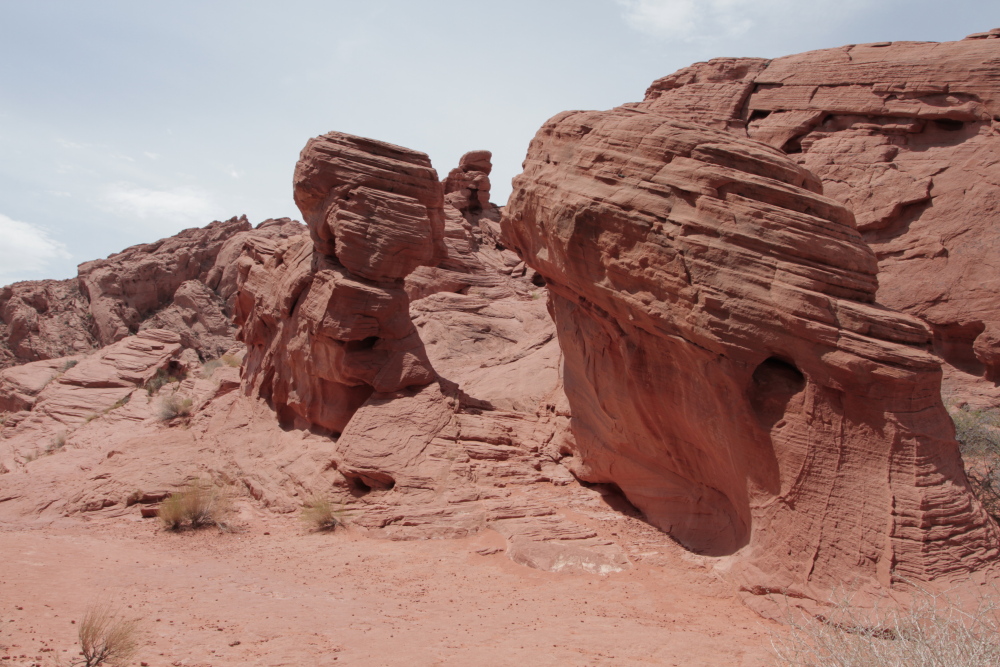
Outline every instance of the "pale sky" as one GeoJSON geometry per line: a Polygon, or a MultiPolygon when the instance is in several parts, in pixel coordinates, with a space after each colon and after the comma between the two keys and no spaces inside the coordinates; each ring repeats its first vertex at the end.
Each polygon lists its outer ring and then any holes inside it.
{"type": "Polygon", "coordinates": [[[487,2],[472,0],[286,0],[280,3],[249,0],[175,0],[157,3],[137,0],[0,0],[0,286],[19,280],[75,277],[77,264],[217,220],[245,213],[254,224],[270,217],[300,217],[292,201],[291,180],[298,153],[309,138],[335,129],[426,151],[443,177],[469,149],[494,151],[493,201],[504,204],[533,134],[547,118],[566,109],[604,109],[641,98],[650,82],[697,61],[723,56],[773,57],[845,44],[897,40],[949,41],[1000,26],[1000,1],[987,0],[550,0],[487,2]]]}

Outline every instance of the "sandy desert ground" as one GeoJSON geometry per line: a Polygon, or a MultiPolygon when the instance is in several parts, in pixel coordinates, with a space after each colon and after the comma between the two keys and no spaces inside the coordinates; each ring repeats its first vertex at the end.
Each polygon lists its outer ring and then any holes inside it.
{"type": "Polygon", "coordinates": [[[276,515],[243,507],[234,532],[222,533],[214,528],[176,533],[164,531],[155,519],[140,519],[136,506],[124,515],[0,525],[0,659],[4,665],[66,665],[76,654],[77,623],[90,603],[112,599],[141,621],[143,647],[132,664],[155,666],[290,665],[580,665],[761,666],[771,664],[770,635],[784,630],[743,607],[725,582],[701,562],[637,519],[600,511],[600,494],[582,487],[567,514],[628,542],[634,568],[605,576],[550,573],[515,564],[503,554],[505,539],[491,529],[467,539],[406,542],[373,539],[354,527],[328,534],[308,531],[296,517],[276,515]]]}

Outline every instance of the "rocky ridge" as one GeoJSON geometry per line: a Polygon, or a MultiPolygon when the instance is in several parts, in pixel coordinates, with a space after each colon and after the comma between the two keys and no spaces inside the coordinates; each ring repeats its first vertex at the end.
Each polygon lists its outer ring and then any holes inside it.
{"type": "Polygon", "coordinates": [[[996,262],[1000,135],[1000,101],[996,82],[1000,76],[1000,33],[996,30],[948,43],[902,42],[853,45],[773,59],[727,58],[697,64],[652,83],[643,102],[628,106],[716,127],[778,148],[819,178],[826,194],[854,211],[857,228],[878,257],[880,274],[879,303],[921,318],[931,326],[935,352],[946,361],[945,392],[981,407],[1000,406],[1000,393],[995,386],[999,313],[996,262]]]}
{"type": "Polygon", "coordinates": [[[235,288],[235,261],[249,238],[274,239],[303,234],[304,226],[288,219],[267,220],[254,227],[243,216],[213,223],[204,228],[185,230],[174,236],[153,243],[137,245],[104,259],[81,263],[77,279],[20,282],[0,289],[0,369],[24,362],[52,359],[93,351],[145,328],[162,328],[178,332],[184,344],[206,358],[217,358],[235,344],[232,311],[235,288]]]}

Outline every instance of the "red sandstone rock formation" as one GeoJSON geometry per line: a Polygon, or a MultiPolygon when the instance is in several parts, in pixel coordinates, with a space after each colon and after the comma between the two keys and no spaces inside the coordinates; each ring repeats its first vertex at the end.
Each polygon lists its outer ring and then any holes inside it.
{"type": "Polygon", "coordinates": [[[995,251],[1000,211],[1000,89],[995,85],[1000,72],[1000,30],[949,43],[877,43],[817,51],[775,59],[720,59],[695,65],[651,84],[644,102],[636,107],[729,130],[782,149],[822,180],[825,193],[854,211],[858,228],[879,258],[880,276],[879,303],[920,317],[933,328],[935,351],[947,361],[945,392],[981,404],[1000,405],[1000,392],[995,389],[999,353],[993,331],[1000,323],[1000,270],[995,251]],[[975,387],[962,378],[987,377],[975,387]]]}
{"type": "Polygon", "coordinates": [[[310,141],[303,150],[295,175],[295,199],[309,227],[310,237],[300,236],[281,245],[258,243],[253,254],[239,260],[241,290],[236,305],[236,322],[241,326],[240,339],[247,344],[246,390],[269,400],[283,419],[300,427],[317,426],[339,434],[355,412],[371,395],[427,385],[436,379],[408,313],[409,300],[401,282],[417,266],[433,262],[444,254],[441,187],[426,155],[400,147],[339,133],[331,133],[310,141]]]}
{"type": "Polygon", "coordinates": [[[820,180],[776,149],[723,131],[672,119],[652,103],[604,112],[567,112],[554,117],[536,134],[503,219],[505,238],[547,282],[565,361],[565,387],[572,411],[577,476],[588,481],[614,483],[654,523],[692,550],[717,556],[739,554],[735,567],[747,590],[757,593],[785,589],[819,600],[829,588],[853,577],[889,586],[903,577],[917,581],[960,579],[988,566],[996,556],[1000,532],[969,491],[948,415],[941,403],[939,361],[928,351],[932,333],[917,319],[875,305],[877,260],[856,230],[852,213],[822,192],[820,180]]]}
{"type": "Polygon", "coordinates": [[[279,239],[305,232],[301,224],[288,219],[268,220],[254,228],[242,217],[211,224],[201,229],[189,229],[154,243],[135,246],[104,259],[81,264],[77,280],[22,282],[0,289],[0,368],[23,362],[57,358],[94,350],[144,328],[164,328],[181,334],[183,346],[197,350],[204,358],[219,357],[235,343],[231,317],[236,288],[236,262],[249,238],[279,239]]]}
{"type": "Polygon", "coordinates": [[[26,362],[56,358],[94,349],[98,345],[92,330],[88,301],[80,291],[76,280],[45,280],[20,282],[0,289],[0,368],[26,362]]]}

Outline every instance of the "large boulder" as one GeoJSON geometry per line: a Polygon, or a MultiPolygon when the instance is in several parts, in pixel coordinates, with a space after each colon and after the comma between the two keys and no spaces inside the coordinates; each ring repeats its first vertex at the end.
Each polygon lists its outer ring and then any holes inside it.
{"type": "Polygon", "coordinates": [[[504,240],[546,279],[565,363],[565,387],[571,408],[576,474],[585,481],[615,484],[655,524],[691,550],[713,556],[739,555],[734,566],[748,591],[761,594],[781,589],[817,600],[838,583],[855,578],[877,585],[964,577],[995,559],[1000,532],[969,490],[951,424],[940,397],[941,364],[929,351],[933,333],[920,320],[876,305],[876,257],[856,229],[852,212],[823,193],[819,179],[779,150],[725,131],[669,118],[660,109],[629,106],[606,112],[565,112],[545,123],[532,142],[503,219],[504,240]]]}

